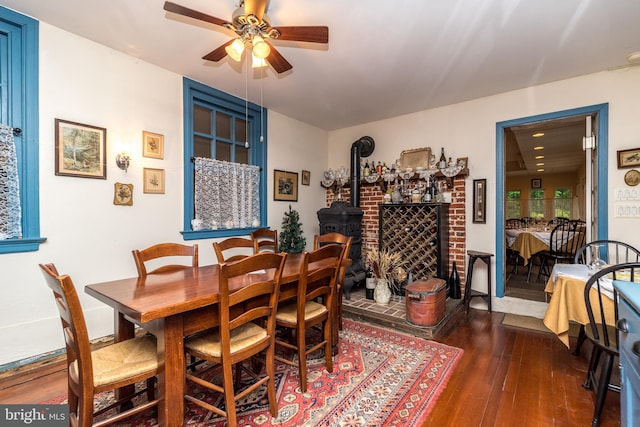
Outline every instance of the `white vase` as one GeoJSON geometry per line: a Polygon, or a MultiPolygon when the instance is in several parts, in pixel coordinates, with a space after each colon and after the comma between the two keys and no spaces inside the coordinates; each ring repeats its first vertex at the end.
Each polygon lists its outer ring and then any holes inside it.
{"type": "Polygon", "coordinates": [[[374,290],[374,299],[377,304],[389,304],[391,297],[391,291],[389,287],[386,279],[378,279],[376,286],[374,290]]]}

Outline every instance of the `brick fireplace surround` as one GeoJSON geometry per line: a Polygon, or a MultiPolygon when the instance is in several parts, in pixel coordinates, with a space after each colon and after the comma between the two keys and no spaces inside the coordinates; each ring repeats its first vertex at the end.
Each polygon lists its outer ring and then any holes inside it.
{"type": "MultiPolygon", "coordinates": [[[[448,274],[450,274],[452,264],[455,260],[463,291],[464,286],[466,263],[466,225],[465,203],[466,199],[465,176],[461,174],[453,178],[452,193],[452,200],[449,211],[449,259],[448,274]]],[[[364,259],[367,250],[377,248],[378,244],[379,230],[378,205],[383,203],[383,192],[381,183],[368,184],[363,182],[360,189],[360,207],[364,212],[362,224],[362,236],[363,240],[362,251],[364,259]]],[[[326,190],[326,206],[330,206],[334,199],[334,194],[331,188],[326,190]]],[[[341,190],[345,201],[350,201],[350,189],[346,187],[341,190]]],[[[411,190],[418,184],[418,180],[409,182],[408,189],[411,190]]]]}

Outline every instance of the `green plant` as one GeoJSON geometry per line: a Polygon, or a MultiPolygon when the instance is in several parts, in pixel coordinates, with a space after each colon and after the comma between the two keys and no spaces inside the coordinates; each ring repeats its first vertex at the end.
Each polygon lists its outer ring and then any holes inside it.
{"type": "Polygon", "coordinates": [[[306,240],[302,233],[302,225],[299,220],[299,213],[295,210],[292,209],[290,204],[288,212],[284,212],[284,217],[282,223],[282,230],[279,235],[279,250],[282,252],[295,254],[298,253],[302,253],[306,247],[306,240]]]}

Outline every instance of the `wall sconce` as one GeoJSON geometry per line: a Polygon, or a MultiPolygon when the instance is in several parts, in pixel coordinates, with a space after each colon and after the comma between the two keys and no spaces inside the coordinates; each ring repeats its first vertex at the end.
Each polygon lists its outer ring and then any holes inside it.
{"type": "Polygon", "coordinates": [[[116,155],[116,164],[118,167],[126,172],[130,164],[130,156],[123,152],[116,155]]]}

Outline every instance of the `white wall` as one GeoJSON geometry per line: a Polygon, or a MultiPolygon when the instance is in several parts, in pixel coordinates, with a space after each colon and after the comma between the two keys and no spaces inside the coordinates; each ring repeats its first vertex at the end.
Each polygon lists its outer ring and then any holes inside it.
{"type": "MultiPolygon", "coordinates": [[[[50,290],[45,284],[37,264],[54,262],[61,273],[70,273],[78,289],[92,339],[113,333],[112,310],[83,292],[85,284],[137,275],[130,250],[165,241],[183,242],[180,233],[183,221],[182,114],[182,76],[170,72],[40,22],[40,203],[41,235],[48,238],[37,252],[0,255],[0,273],[3,295],[0,304],[0,366],[64,347],[58,316],[50,290]],[[54,176],[54,122],[56,118],[107,128],[107,180],[54,176]],[[166,193],[162,195],[142,193],[142,167],[163,168],[166,172],[166,193]],[[142,158],[142,130],[163,134],[165,139],[165,159],[142,158]],[[133,206],[115,206],[112,201],[115,182],[134,183],[133,206]],[[115,155],[123,146],[131,152],[132,162],[127,173],[115,167],[115,155]]],[[[299,186],[299,201],[290,205],[300,213],[307,244],[312,245],[313,234],[319,232],[315,212],[325,205],[319,177],[327,162],[327,132],[269,111],[268,132],[268,224],[278,230],[289,203],[273,201],[273,168],[301,173],[302,169],[311,170],[311,186],[299,186]]],[[[210,240],[198,241],[201,265],[216,262],[210,240]]]]}
{"type": "MultiPolygon", "coordinates": [[[[471,204],[467,204],[467,248],[495,253],[496,211],[495,201],[496,169],[496,123],[517,118],[604,103],[609,103],[609,151],[608,174],[609,188],[624,187],[624,170],[618,170],[616,164],[616,150],[640,147],[640,124],[636,116],[640,110],[640,67],[635,67],[589,75],[461,103],[334,131],[329,133],[329,166],[336,166],[348,162],[348,149],[353,141],[363,135],[371,135],[377,144],[372,158],[389,162],[398,158],[401,151],[408,148],[429,147],[437,154],[443,146],[447,157],[468,157],[470,172],[466,188],[469,193],[473,179],[486,178],[488,186],[487,201],[487,224],[472,224],[471,204]]],[[[609,238],[627,242],[640,248],[640,233],[629,233],[630,229],[637,229],[637,220],[616,218],[613,203],[609,203],[609,238]]],[[[516,312],[540,317],[544,312],[544,304],[517,301],[506,297],[493,302],[497,311],[516,312]]],[[[486,272],[483,278],[474,271],[474,284],[486,284],[486,272]]],[[[495,276],[492,280],[495,288],[495,276]]]]}

